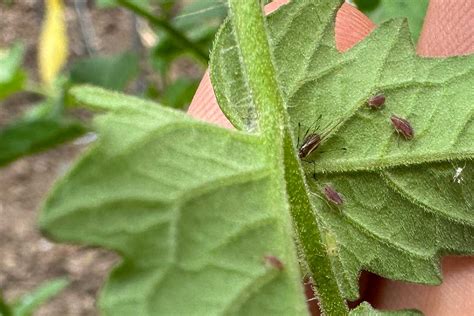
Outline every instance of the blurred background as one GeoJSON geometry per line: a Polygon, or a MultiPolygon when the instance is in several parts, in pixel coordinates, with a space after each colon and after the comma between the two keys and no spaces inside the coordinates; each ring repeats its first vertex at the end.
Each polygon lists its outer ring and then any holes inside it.
{"type": "MultiPolygon", "coordinates": [[[[76,84],[87,83],[153,100],[163,105],[185,111],[190,103],[200,80],[207,66],[214,37],[227,12],[226,0],[0,0],[0,261],[0,315],[96,315],[95,298],[109,270],[119,258],[113,253],[87,247],[57,245],[42,237],[36,226],[37,212],[43,199],[55,179],[65,172],[73,161],[96,138],[90,127],[91,113],[72,107],[66,91],[76,84]]],[[[414,41],[418,39],[428,0],[351,0],[377,24],[393,17],[408,17],[414,41]]]]}

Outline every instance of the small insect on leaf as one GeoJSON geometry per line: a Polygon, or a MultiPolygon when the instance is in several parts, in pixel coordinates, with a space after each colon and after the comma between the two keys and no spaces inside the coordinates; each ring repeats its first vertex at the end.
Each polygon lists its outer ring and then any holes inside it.
{"type": "MultiPolygon", "coordinates": [[[[310,155],[316,150],[317,150],[322,143],[328,136],[333,130],[339,126],[339,123],[331,127],[327,126],[323,128],[324,132],[317,132],[320,128],[319,123],[323,115],[319,115],[314,124],[310,127],[307,130],[303,137],[303,141],[300,146],[299,139],[299,133],[301,125],[299,122],[298,127],[298,157],[303,160],[310,155]],[[311,129],[313,132],[309,133],[311,129]]],[[[345,147],[341,149],[346,150],[345,147]]]]}
{"type": "Polygon", "coordinates": [[[310,134],[306,137],[305,138],[298,152],[298,158],[303,159],[310,155],[310,154],[318,148],[321,142],[321,137],[320,135],[316,133],[311,133],[313,134],[310,134]]]}
{"type": "Polygon", "coordinates": [[[275,256],[271,255],[265,255],[264,258],[265,263],[269,266],[277,270],[283,270],[284,266],[280,259],[275,256]]]}
{"type": "Polygon", "coordinates": [[[308,303],[314,302],[314,304],[317,299],[317,297],[315,294],[315,286],[314,281],[311,276],[305,276],[303,280],[304,290],[305,288],[305,293],[307,300],[308,303]]]}
{"type": "Polygon", "coordinates": [[[370,108],[374,109],[378,109],[380,108],[384,105],[386,98],[384,94],[380,93],[378,94],[377,94],[368,99],[367,104],[370,108]]]}
{"type": "Polygon", "coordinates": [[[413,129],[411,125],[407,120],[397,116],[396,115],[392,115],[390,119],[391,119],[392,124],[396,132],[403,135],[406,140],[410,140],[414,137],[414,133],[413,129]]]}
{"type": "Polygon", "coordinates": [[[332,186],[328,185],[327,184],[324,188],[324,194],[327,200],[332,203],[339,206],[340,204],[341,206],[344,202],[344,201],[341,194],[336,191],[332,186]]]}

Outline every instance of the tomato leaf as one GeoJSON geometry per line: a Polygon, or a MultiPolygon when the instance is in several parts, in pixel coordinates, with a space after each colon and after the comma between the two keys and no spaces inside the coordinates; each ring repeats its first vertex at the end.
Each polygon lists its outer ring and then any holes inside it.
{"type": "Polygon", "coordinates": [[[351,316],[415,316],[422,315],[420,312],[412,310],[394,311],[381,311],[373,309],[367,302],[363,302],[356,308],[352,310],[349,314],[351,316]]]}
{"type": "MultiPolygon", "coordinates": [[[[443,58],[421,58],[416,55],[405,20],[393,20],[383,24],[368,37],[346,53],[340,53],[335,49],[334,20],[340,1],[293,1],[267,18],[275,65],[278,72],[278,79],[291,118],[295,141],[299,138],[299,146],[306,130],[325,134],[321,147],[301,163],[305,169],[317,220],[324,228],[340,288],[348,299],[358,298],[358,277],[361,270],[367,270],[389,278],[428,284],[438,284],[442,281],[438,258],[444,254],[474,254],[474,223],[472,183],[474,176],[472,160],[474,156],[474,135],[473,112],[474,56],[443,58]],[[409,141],[396,134],[389,118],[394,114],[409,119],[416,136],[409,141]],[[338,207],[329,202],[322,191],[329,184],[343,196],[343,204],[338,207]],[[367,107],[368,98],[382,91],[386,98],[385,104],[379,111],[367,107]],[[460,177],[455,177],[457,171],[462,170],[460,177]]],[[[219,33],[211,61],[211,77],[220,106],[233,124],[239,129],[252,131],[258,129],[255,110],[242,68],[240,53],[231,26],[228,22],[219,33]]]]}
{"type": "Polygon", "coordinates": [[[122,263],[114,269],[102,293],[99,305],[105,315],[189,315],[246,314],[298,315],[307,313],[286,203],[275,189],[275,181],[267,162],[261,139],[255,135],[224,129],[196,121],[182,113],[147,101],[90,87],[78,87],[70,91],[78,102],[105,113],[95,119],[99,141],[58,184],[47,201],[40,219],[42,230],[55,239],[104,247],[117,251],[123,258],[122,263]]]}

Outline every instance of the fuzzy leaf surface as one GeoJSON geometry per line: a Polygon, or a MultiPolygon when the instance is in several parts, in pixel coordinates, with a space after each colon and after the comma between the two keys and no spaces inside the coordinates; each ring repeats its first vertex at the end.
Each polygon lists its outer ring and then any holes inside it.
{"type": "MultiPolygon", "coordinates": [[[[267,18],[273,54],[279,82],[291,118],[295,140],[302,139],[305,130],[327,135],[319,149],[302,162],[307,174],[308,188],[311,192],[318,222],[324,227],[329,251],[333,256],[333,266],[338,275],[340,287],[346,298],[355,299],[358,295],[357,279],[361,270],[367,270],[389,278],[437,285],[441,280],[439,256],[443,254],[474,254],[474,223],[472,183],[474,176],[472,160],[474,156],[474,125],[472,121],[474,110],[474,55],[441,59],[417,57],[411,40],[407,23],[403,20],[394,20],[383,24],[367,38],[345,53],[337,52],[334,40],[334,18],[342,1],[321,1],[293,1],[267,18]],[[394,114],[409,120],[416,135],[410,142],[395,133],[389,117],[394,114]],[[322,190],[328,183],[343,196],[344,204],[337,208],[325,199],[322,190]],[[385,105],[379,110],[369,109],[366,103],[371,96],[382,91],[386,97],[385,105]],[[454,176],[461,167],[461,176],[454,176]]],[[[228,22],[219,33],[211,62],[211,77],[219,103],[225,114],[238,129],[253,131],[257,129],[255,111],[240,63],[239,50],[228,22]]]]}
{"type": "Polygon", "coordinates": [[[420,312],[412,310],[392,311],[382,311],[373,309],[373,308],[369,303],[365,302],[363,302],[356,308],[352,310],[349,314],[351,316],[418,316],[422,315],[420,312]]]}
{"type": "Polygon", "coordinates": [[[124,260],[112,273],[102,292],[99,306],[105,315],[229,315],[240,314],[303,315],[307,313],[286,203],[277,197],[282,195],[275,191],[275,180],[268,165],[260,138],[255,135],[223,129],[196,121],[182,113],[149,102],[95,88],[84,87],[73,89],[72,93],[78,102],[105,113],[95,119],[99,141],[57,185],[45,205],[40,221],[42,229],[55,239],[105,247],[119,253],[124,260]],[[271,264],[264,256],[276,256],[283,264],[283,268],[271,264]]]}

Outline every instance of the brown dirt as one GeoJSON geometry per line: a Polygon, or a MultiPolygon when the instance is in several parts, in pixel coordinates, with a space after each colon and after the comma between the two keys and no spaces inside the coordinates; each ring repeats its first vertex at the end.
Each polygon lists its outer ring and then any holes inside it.
{"type": "Polygon", "coordinates": [[[72,159],[79,153],[80,149],[78,145],[69,145],[53,151],[20,160],[1,170],[0,177],[0,252],[2,256],[0,263],[0,286],[3,290],[6,297],[11,300],[24,294],[46,281],[58,277],[66,276],[71,281],[71,285],[57,297],[42,307],[35,315],[95,315],[95,296],[108,270],[116,260],[116,256],[106,251],[75,246],[53,244],[41,236],[37,229],[36,220],[40,203],[55,179],[68,168],[72,159]]]}
{"type": "MultiPolygon", "coordinates": [[[[69,245],[56,245],[42,237],[37,228],[36,221],[41,203],[55,179],[67,169],[83,148],[79,145],[70,144],[57,149],[34,156],[22,159],[0,170],[0,281],[0,288],[8,300],[14,299],[53,278],[65,276],[71,280],[71,285],[58,296],[39,309],[35,314],[39,316],[64,315],[96,315],[95,298],[98,291],[111,267],[119,259],[114,254],[101,250],[69,245]]],[[[30,78],[37,79],[36,66],[36,47],[43,11],[43,1],[31,0],[17,0],[9,7],[0,0],[0,47],[7,47],[16,41],[22,41],[27,47],[25,63],[28,69],[30,78]]],[[[100,53],[111,53],[125,50],[132,45],[132,20],[130,14],[119,9],[99,10],[92,8],[91,13],[97,37],[97,46],[100,53]]],[[[66,1],[68,30],[70,41],[70,60],[85,55],[85,51],[76,15],[71,1],[66,1]]],[[[37,98],[27,95],[17,95],[0,104],[0,126],[16,117],[37,98]]]]}

